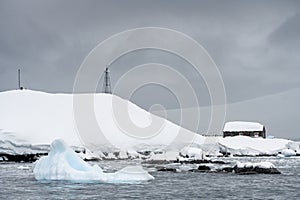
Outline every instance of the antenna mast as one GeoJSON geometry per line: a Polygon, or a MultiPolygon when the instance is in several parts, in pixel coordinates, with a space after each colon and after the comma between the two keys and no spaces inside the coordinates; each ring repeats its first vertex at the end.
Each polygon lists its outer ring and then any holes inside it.
{"type": "Polygon", "coordinates": [[[21,91],[23,88],[22,86],[21,88],[21,71],[22,70],[18,69],[18,87],[21,91]]]}
{"type": "Polygon", "coordinates": [[[107,66],[104,72],[104,80],[103,91],[104,93],[108,93],[110,94],[112,93],[111,90],[110,76],[109,73],[110,73],[108,67],[109,66],[107,66]]]}

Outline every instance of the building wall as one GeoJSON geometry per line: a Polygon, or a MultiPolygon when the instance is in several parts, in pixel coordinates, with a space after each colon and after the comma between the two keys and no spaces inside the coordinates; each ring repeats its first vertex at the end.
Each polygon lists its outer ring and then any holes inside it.
{"type": "Polygon", "coordinates": [[[223,132],[223,137],[234,136],[240,136],[238,135],[253,137],[261,137],[266,138],[265,129],[262,131],[254,131],[248,132],[250,131],[236,132],[223,132]]]}

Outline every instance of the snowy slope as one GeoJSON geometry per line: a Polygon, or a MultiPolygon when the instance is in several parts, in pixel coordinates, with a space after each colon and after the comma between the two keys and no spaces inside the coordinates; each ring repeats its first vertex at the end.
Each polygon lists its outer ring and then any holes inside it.
{"type": "Polygon", "coordinates": [[[13,90],[15,91],[0,92],[0,108],[1,112],[0,119],[0,128],[2,133],[6,133],[10,133],[10,137],[5,139],[16,142],[18,144],[26,143],[35,145],[40,144],[49,144],[56,138],[61,138],[71,145],[82,145],[76,134],[76,129],[74,125],[72,114],[72,99],[69,95],[63,94],[49,94],[41,92],[26,90],[13,90]]]}
{"type": "MultiPolygon", "coordinates": [[[[96,151],[120,150],[124,151],[133,150],[153,150],[165,148],[179,149],[192,143],[201,144],[204,142],[204,137],[182,128],[162,118],[153,115],[128,101],[112,95],[106,94],[75,94],[80,98],[84,98],[89,95],[93,95],[94,99],[94,112],[97,125],[100,129],[102,133],[96,134],[89,130],[91,118],[87,117],[80,122],[75,120],[73,104],[74,98],[73,94],[51,94],[43,92],[27,90],[14,90],[0,93],[0,140],[3,144],[12,143],[16,146],[25,145],[48,145],[55,139],[59,138],[65,141],[69,145],[80,147],[84,146],[96,151]],[[119,109],[119,105],[127,105],[131,122],[142,129],[150,125],[153,120],[160,121],[163,125],[159,131],[159,133],[146,138],[141,138],[125,133],[118,123],[112,109],[112,100],[114,105],[115,113],[122,115],[126,111],[119,109]],[[87,126],[87,129],[82,129],[82,126],[87,126]]],[[[77,117],[85,116],[85,113],[76,113],[77,117]]]]}

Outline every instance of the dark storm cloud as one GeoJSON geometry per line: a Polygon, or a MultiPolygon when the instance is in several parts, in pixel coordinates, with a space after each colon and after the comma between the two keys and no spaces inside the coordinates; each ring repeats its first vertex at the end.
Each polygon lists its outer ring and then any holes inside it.
{"type": "Polygon", "coordinates": [[[288,47],[292,47],[293,49],[291,50],[295,50],[299,52],[299,49],[294,49],[295,47],[299,45],[300,39],[299,34],[300,36],[300,30],[299,26],[300,18],[300,10],[297,10],[299,11],[287,19],[277,28],[271,33],[269,38],[269,42],[279,46],[280,47],[287,47],[286,51],[287,49],[288,51],[288,47]]]}

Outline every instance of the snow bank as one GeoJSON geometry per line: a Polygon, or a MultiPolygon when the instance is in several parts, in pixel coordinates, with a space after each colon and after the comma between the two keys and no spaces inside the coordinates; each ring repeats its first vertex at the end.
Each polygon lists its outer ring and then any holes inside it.
{"type": "Polygon", "coordinates": [[[284,149],[281,151],[281,155],[284,155],[282,156],[287,157],[296,156],[297,152],[296,154],[295,150],[289,149],[284,149]]]}
{"type": "Polygon", "coordinates": [[[270,162],[266,162],[252,163],[250,162],[242,163],[238,161],[237,160],[236,165],[239,168],[252,168],[250,167],[254,168],[257,167],[267,169],[272,168],[276,168],[275,165],[270,162]]]}
{"type": "Polygon", "coordinates": [[[202,150],[200,148],[190,147],[187,147],[183,148],[180,152],[184,157],[193,158],[191,159],[199,160],[204,158],[204,154],[202,150]]]}
{"type": "Polygon", "coordinates": [[[52,142],[50,151],[48,156],[43,157],[39,160],[37,162],[33,171],[34,175],[37,180],[56,180],[83,181],[91,181],[113,183],[128,183],[144,181],[152,180],[155,178],[139,166],[129,166],[122,169],[114,173],[104,173],[102,169],[98,165],[91,166],[76,155],[76,153],[70,148],[61,140],[56,140],[52,142]]]}
{"type": "Polygon", "coordinates": [[[172,151],[156,152],[152,152],[151,151],[150,156],[147,160],[163,161],[167,161],[186,160],[200,160],[204,158],[205,156],[202,150],[202,149],[194,147],[185,147],[179,151],[172,151]]]}
{"type": "Polygon", "coordinates": [[[180,152],[172,151],[169,151],[165,152],[159,152],[157,153],[151,152],[150,157],[149,156],[148,160],[163,161],[171,161],[176,160],[180,158],[179,153],[180,152]]]}
{"type": "Polygon", "coordinates": [[[273,139],[253,138],[245,136],[235,136],[233,137],[228,137],[220,139],[218,142],[219,147],[221,151],[225,153],[229,153],[235,155],[254,155],[252,156],[261,155],[271,155],[278,154],[281,150],[285,149],[293,143],[291,140],[283,139],[273,139]]]}
{"type": "MultiPolygon", "coordinates": [[[[68,145],[79,147],[88,147],[93,153],[112,152],[132,150],[135,151],[152,151],[165,148],[178,150],[193,143],[199,145],[204,143],[205,138],[195,133],[181,127],[169,121],[151,114],[132,103],[128,101],[113,95],[100,93],[96,94],[51,94],[43,92],[27,90],[14,90],[12,91],[0,92],[0,109],[2,114],[0,116],[0,142],[8,141],[18,145],[28,144],[33,145],[49,145],[54,139],[59,138],[63,139],[68,145]],[[74,98],[86,99],[84,98],[94,98],[94,104],[95,124],[100,127],[102,134],[95,136],[89,131],[82,131],[76,122],[74,112],[74,98]],[[163,124],[159,133],[147,138],[143,138],[135,137],[125,133],[116,121],[113,110],[120,115],[124,115],[125,110],[121,109],[124,104],[127,108],[131,122],[141,128],[147,127],[153,119],[157,120],[163,124]]],[[[89,128],[90,121],[83,117],[81,126],[89,128]]],[[[20,151],[27,152],[31,150],[31,146],[26,146],[27,149],[20,149],[20,151]]],[[[7,148],[12,150],[12,154],[16,147],[12,146],[7,148]]],[[[122,153],[121,157],[125,159],[126,155],[122,153]]],[[[82,112],[86,111],[84,106],[82,112]]],[[[141,132],[142,136],[146,134],[141,132]]]]}

